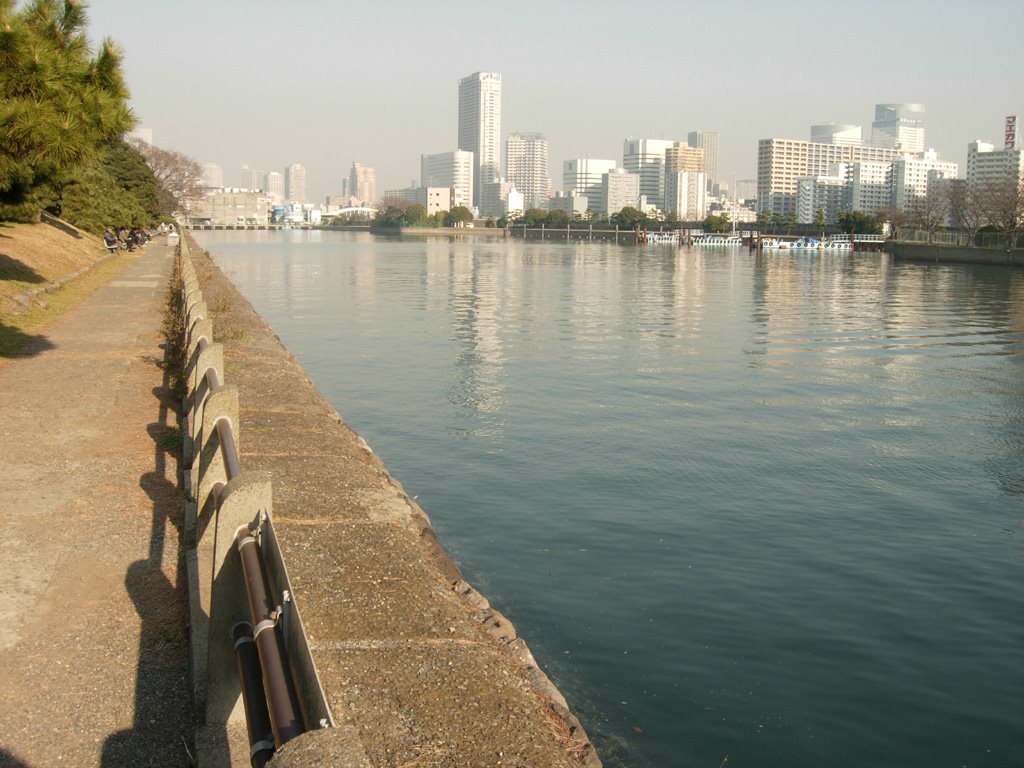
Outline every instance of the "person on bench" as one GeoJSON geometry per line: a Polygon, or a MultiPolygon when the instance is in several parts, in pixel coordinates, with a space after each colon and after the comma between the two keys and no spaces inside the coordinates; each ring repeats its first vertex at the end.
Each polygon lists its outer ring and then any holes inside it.
{"type": "Polygon", "coordinates": [[[103,233],[104,244],[109,253],[115,253],[118,249],[118,245],[119,245],[117,237],[108,226],[103,233]]]}

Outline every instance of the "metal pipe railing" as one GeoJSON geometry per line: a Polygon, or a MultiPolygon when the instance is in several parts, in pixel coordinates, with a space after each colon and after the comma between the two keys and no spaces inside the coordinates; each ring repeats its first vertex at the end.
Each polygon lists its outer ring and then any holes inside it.
{"type": "Polygon", "coordinates": [[[278,612],[272,601],[261,550],[250,528],[241,525],[236,532],[237,547],[240,555],[250,612],[255,629],[253,634],[262,670],[263,683],[275,744],[278,748],[306,730],[299,700],[284,651],[283,642],[277,620],[278,612]]]}
{"type": "Polygon", "coordinates": [[[232,629],[239,678],[250,746],[250,763],[253,768],[265,768],[275,751],[272,728],[262,681],[262,673],[258,655],[253,636],[253,626],[248,622],[239,622],[232,629]]]}

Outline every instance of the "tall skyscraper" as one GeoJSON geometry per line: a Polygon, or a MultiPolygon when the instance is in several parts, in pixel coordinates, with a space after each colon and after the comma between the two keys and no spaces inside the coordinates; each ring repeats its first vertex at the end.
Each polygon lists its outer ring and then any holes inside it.
{"type": "Polygon", "coordinates": [[[549,175],[548,142],[542,133],[513,133],[508,136],[505,143],[505,158],[506,178],[523,195],[525,208],[546,208],[550,181],[549,175]]]}
{"type": "Polygon", "coordinates": [[[640,177],[639,194],[650,205],[662,210],[664,203],[664,180],[665,152],[674,145],[671,140],[649,139],[625,139],[623,146],[623,167],[625,171],[640,177]]]}
{"type": "Polygon", "coordinates": [[[306,171],[303,165],[297,163],[288,166],[285,172],[285,199],[290,202],[295,203],[306,203],[306,171]]]}
{"type": "Polygon", "coordinates": [[[354,197],[364,204],[371,205],[375,202],[376,197],[375,182],[375,170],[370,167],[366,167],[357,162],[353,162],[347,186],[349,196],[354,197]]]}
{"type": "Polygon", "coordinates": [[[563,188],[567,196],[573,193],[587,198],[588,209],[595,214],[603,209],[602,193],[602,177],[616,168],[616,162],[612,160],[588,158],[578,158],[570,160],[563,161],[563,188]]]}
{"type": "Polygon", "coordinates": [[[692,147],[686,142],[674,142],[665,154],[665,190],[664,211],[674,213],[683,219],[703,219],[706,208],[706,192],[705,149],[697,147],[692,147]]]}
{"type": "Polygon", "coordinates": [[[239,187],[243,189],[252,189],[250,190],[264,189],[264,179],[265,175],[263,171],[254,169],[250,169],[247,165],[243,165],[240,170],[239,177],[240,180],[239,187]]]}
{"type": "Polygon", "coordinates": [[[284,178],[282,174],[278,172],[270,172],[266,174],[264,182],[264,188],[273,203],[281,203],[284,199],[284,178]]]}
{"type": "Polygon", "coordinates": [[[921,104],[877,104],[875,110],[875,119],[872,124],[872,133],[871,142],[874,147],[897,150],[903,153],[919,153],[925,151],[925,107],[921,104]]]}
{"type": "Polygon", "coordinates": [[[718,173],[719,159],[719,136],[718,132],[702,131],[689,131],[687,139],[689,146],[704,149],[704,170],[708,190],[710,190],[720,181],[718,173]]]}
{"type": "Polygon", "coordinates": [[[453,188],[453,206],[472,207],[474,156],[471,152],[457,150],[455,151],[421,156],[421,186],[427,188],[453,188]]]}
{"type": "Polygon", "coordinates": [[[224,186],[223,179],[223,170],[217,163],[208,163],[203,166],[203,180],[204,186],[214,188],[220,188],[224,186]]]}
{"type": "MultiPolygon", "coordinates": [[[[478,72],[461,79],[459,83],[459,103],[458,146],[460,150],[474,153],[473,181],[473,205],[480,208],[482,183],[494,181],[500,177],[501,89],[501,74],[478,72]]],[[[480,211],[481,215],[501,215],[500,211],[480,211]]]]}

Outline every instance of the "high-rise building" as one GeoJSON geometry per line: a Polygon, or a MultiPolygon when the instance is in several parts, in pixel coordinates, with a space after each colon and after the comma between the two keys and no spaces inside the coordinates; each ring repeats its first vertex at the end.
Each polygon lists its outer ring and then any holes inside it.
{"type": "Polygon", "coordinates": [[[348,194],[366,205],[372,205],[376,198],[375,177],[375,170],[370,167],[366,167],[357,162],[353,162],[347,185],[348,194]]]}
{"type": "Polygon", "coordinates": [[[690,146],[704,149],[704,166],[703,170],[706,176],[706,181],[709,189],[719,182],[719,136],[718,132],[700,131],[692,131],[688,133],[687,142],[690,146]]]}
{"type": "Polygon", "coordinates": [[[797,180],[810,176],[828,176],[835,163],[854,163],[862,160],[891,162],[901,155],[896,149],[819,143],[800,140],[771,138],[760,140],[758,147],[757,188],[757,211],[785,216],[796,212],[797,180]]]}
{"type": "Polygon", "coordinates": [[[473,208],[473,182],[474,156],[472,152],[456,150],[455,151],[421,156],[421,186],[449,188],[453,190],[453,205],[473,208]]]}
{"type": "Polygon", "coordinates": [[[589,210],[595,213],[602,210],[602,176],[616,168],[616,162],[612,160],[584,158],[563,161],[563,188],[566,195],[570,196],[574,193],[587,198],[589,210]]]}
{"type": "Polygon", "coordinates": [[[289,202],[302,204],[306,202],[306,170],[303,165],[297,163],[287,166],[285,172],[285,199],[289,202]]]}
{"type": "Polygon", "coordinates": [[[284,199],[284,178],[282,174],[278,172],[268,172],[265,177],[263,187],[269,197],[273,203],[281,203],[284,199]]]}
{"type": "Polygon", "coordinates": [[[925,107],[921,104],[877,104],[875,108],[875,119],[872,124],[871,144],[875,147],[898,150],[902,153],[919,153],[925,151],[925,107]]]}
{"type": "Polygon", "coordinates": [[[629,173],[624,169],[614,168],[602,175],[600,212],[612,215],[618,213],[625,207],[631,207],[635,208],[639,205],[641,177],[635,174],[629,173]]]}
{"type": "Polygon", "coordinates": [[[954,179],[958,177],[958,164],[953,162],[939,161],[934,150],[928,150],[920,158],[902,157],[893,161],[891,174],[892,204],[896,209],[906,211],[911,209],[916,202],[926,197],[929,191],[929,183],[937,178],[954,179]]]}
{"type": "Polygon", "coordinates": [[[838,163],[835,167],[832,174],[804,177],[798,180],[798,187],[796,199],[796,214],[798,223],[813,224],[820,211],[825,223],[836,224],[839,212],[848,208],[849,188],[846,164],[838,163]]]}
{"type": "Polygon", "coordinates": [[[811,125],[810,141],[814,143],[839,144],[854,146],[862,146],[862,127],[858,125],[828,123],[828,124],[811,125]]]}
{"type": "Polygon", "coordinates": [[[254,169],[250,169],[247,165],[243,165],[240,170],[239,177],[240,181],[239,186],[242,189],[248,189],[253,190],[264,189],[264,181],[265,175],[263,171],[254,169]]]}
{"type": "Polygon", "coordinates": [[[524,204],[526,208],[546,208],[550,181],[549,177],[548,142],[542,133],[513,133],[508,136],[505,143],[505,158],[506,178],[524,195],[524,204]]]}
{"type": "Polygon", "coordinates": [[[215,163],[208,163],[203,166],[203,182],[205,187],[212,188],[222,188],[224,185],[223,172],[222,167],[215,163]]]}
{"type": "MultiPolygon", "coordinates": [[[[501,74],[478,72],[461,79],[459,85],[458,149],[474,155],[472,186],[473,194],[472,204],[480,210],[482,183],[500,178],[501,88],[501,74]]],[[[500,211],[481,210],[480,215],[501,215],[500,211]]]]}
{"type": "Polygon", "coordinates": [[[706,189],[702,190],[698,198],[694,191],[695,175],[700,173],[700,181],[706,185],[705,162],[705,149],[691,146],[686,142],[674,142],[665,154],[665,188],[664,211],[674,213],[688,220],[694,211],[706,208],[706,189]]]}
{"type": "Polygon", "coordinates": [[[850,209],[874,215],[887,210],[892,206],[892,198],[891,179],[892,163],[888,161],[873,161],[861,160],[847,165],[847,175],[849,186],[849,199],[850,209]]]}
{"type": "Polygon", "coordinates": [[[663,209],[665,190],[665,152],[672,147],[674,142],[660,139],[626,139],[623,144],[623,169],[627,172],[639,176],[639,193],[641,198],[645,198],[648,205],[652,205],[659,209],[663,209]]]}
{"type": "Polygon", "coordinates": [[[1024,185],[1024,150],[1014,148],[1010,149],[995,150],[993,143],[976,141],[968,144],[967,173],[967,182],[970,187],[977,187],[995,184],[1013,184],[1024,185]]]}

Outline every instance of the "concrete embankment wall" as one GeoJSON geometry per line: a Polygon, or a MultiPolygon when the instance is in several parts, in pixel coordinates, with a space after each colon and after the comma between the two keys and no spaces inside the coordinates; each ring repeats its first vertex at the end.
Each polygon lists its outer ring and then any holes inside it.
{"type": "MultiPolygon", "coordinates": [[[[316,728],[286,744],[271,761],[273,766],[474,766],[595,767],[601,764],[580,724],[507,619],[462,579],[459,569],[438,544],[426,516],[367,445],[321,395],[270,328],[205,254],[192,245],[192,257],[217,344],[222,345],[224,377],[238,393],[237,443],[244,472],[265,473],[272,481],[274,534],[285,565],[308,645],[335,727],[316,728]]],[[[233,748],[231,764],[246,765],[248,754],[233,748]]],[[[223,642],[211,633],[210,643],[223,642]]]]}
{"type": "Polygon", "coordinates": [[[930,244],[925,243],[889,241],[886,245],[886,251],[898,259],[950,263],[958,263],[1011,266],[1024,266],[1024,250],[1012,250],[930,244]]]}

